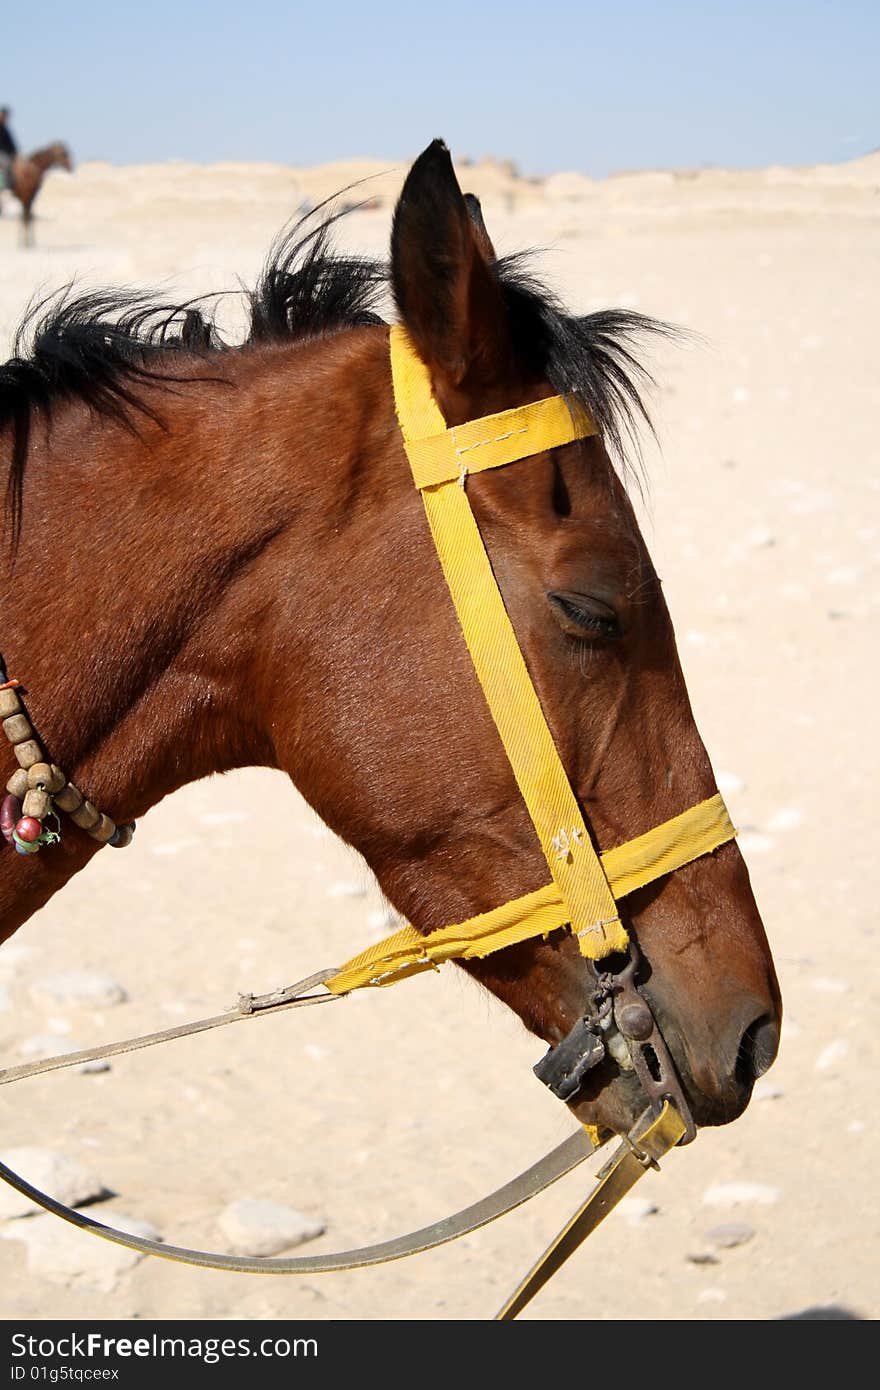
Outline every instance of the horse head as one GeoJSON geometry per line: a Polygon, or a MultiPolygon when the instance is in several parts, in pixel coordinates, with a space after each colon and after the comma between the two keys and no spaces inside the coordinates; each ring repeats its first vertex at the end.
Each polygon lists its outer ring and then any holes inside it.
{"type": "Polygon", "coordinates": [[[56,142],[51,146],[52,166],[61,168],[71,173],[74,167],[72,155],[67,145],[62,142],[56,142]]]}
{"type": "MultiPolygon", "coordinates": [[[[516,265],[497,262],[476,201],[462,196],[446,148],[437,141],[414,163],[393,217],[391,272],[394,295],[406,335],[429,373],[435,401],[450,427],[568,390],[578,395],[600,425],[595,435],[466,479],[470,504],[548,726],[596,848],[606,852],[715,794],[713,770],[694,722],[662,588],[610,453],[622,436],[621,411],[638,406],[629,337],[647,322],[614,313],[576,320],[539,295],[516,265]]],[[[394,483],[377,474],[362,549],[334,574],[333,621],[316,688],[345,718],[346,748],[338,747],[333,793],[307,775],[310,797],[365,854],[390,899],[423,932],[471,917],[536,888],[548,877],[534,829],[467,654],[415,491],[406,494],[407,464],[389,396],[379,433],[394,483]],[[375,602],[365,609],[357,597],[372,588],[375,602]]],[[[781,1000],[769,948],[741,853],[731,841],[622,899],[621,918],[638,952],[638,987],[665,1039],[696,1124],[724,1124],[739,1115],[777,1050],[781,1000]]],[[[586,1012],[602,969],[584,959],[571,932],[560,930],[465,963],[466,970],[520,1015],[527,1028],[553,1046],[567,1038],[586,1012]]],[[[569,1103],[583,1122],[625,1132],[645,1102],[622,1039],[614,1026],[606,1032],[603,1061],[587,1072],[569,1103]]]]}

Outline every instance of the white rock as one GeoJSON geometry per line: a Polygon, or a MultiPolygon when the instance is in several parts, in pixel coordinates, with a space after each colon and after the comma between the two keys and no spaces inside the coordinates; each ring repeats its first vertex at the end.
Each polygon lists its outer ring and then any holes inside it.
{"type": "MultiPolygon", "coordinates": [[[[10,1227],[2,1232],[2,1238],[23,1241],[27,1248],[29,1270],[56,1284],[77,1284],[106,1293],[115,1290],[121,1276],[135,1266],[143,1257],[141,1253],[107,1241],[71,1225],[48,1213],[10,1227]]],[[[103,1223],[152,1240],[160,1239],[155,1227],[109,1210],[102,1210],[100,1218],[103,1223]]]]}
{"type": "Polygon", "coordinates": [[[216,826],[228,824],[244,824],[253,818],[250,812],[239,809],[203,812],[198,818],[200,823],[207,826],[216,826]]]}
{"type": "Polygon", "coordinates": [[[755,1205],[768,1206],[776,1203],[780,1195],[778,1189],[762,1184],[742,1182],[733,1182],[724,1184],[719,1184],[707,1189],[703,1196],[703,1204],[721,1208],[731,1208],[743,1205],[755,1205]]]}
{"type": "MultiPolygon", "coordinates": [[[[73,1043],[69,1038],[53,1033],[28,1037],[22,1041],[17,1050],[23,1058],[37,1059],[66,1055],[81,1050],[80,1046],[73,1043]]],[[[81,1064],[72,1069],[78,1073],[85,1074],[105,1072],[110,1069],[109,1059],[95,1059],[81,1064]]]]}
{"type": "Polygon", "coordinates": [[[843,1038],[835,1040],[825,1047],[816,1060],[815,1064],[816,1070],[829,1070],[846,1057],[849,1051],[849,1042],[843,1038]]]}
{"type": "Polygon", "coordinates": [[[218,1219],[218,1226],[231,1252],[237,1254],[268,1257],[321,1235],[325,1227],[323,1222],[309,1218],[294,1208],[267,1200],[252,1198],[241,1198],[224,1209],[218,1219]]]}
{"type": "Polygon", "coordinates": [[[30,991],[36,1002],[49,1001],[54,1004],[58,1003],[90,1008],[101,1008],[125,1002],[128,996],[124,988],[112,977],[98,972],[78,971],[74,970],[44,977],[34,982],[30,991]]]}
{"type": "Polygon", "coordinates": [[[406,925],[404,918],[390,906],[369,912],[367,919],[367,925],[374,939],[380,939],[386,935],[399,930],[406,925]]]}
{"type": "Polygon", "coordinates": [[[738,835],[737,842],[744,855],[769,853],[775,846],[775,841],[772,837],[753,831],[743,831],[738,835]]]}
{"type": "Polygon", "coordinates": [[[777,1084],[765,1078],[759,1078],[756,1082],[753,1089],[752,1098],[756,1101],[763,1101],[781,1098],[784,1094],[783,1089],[777,1084]]]}
{"type": "Polygon", "coordinates": [[[850,992],[852,986],[846,981],[831,977],[817,977],[810,981],[811,987],[818,991],[831,994],[842,994],[850,992]]]}
{"type": "Polygon", "coordinates": [[[40,1058],[55,1055],[65,1055],[77,1050],[67,1037],[57,1034],[49,1033],[31,1036],[22,1040],[17,1049],[18,1054],[25,1058],[40,1058]]]}
{"type": "Polygon", "coordinates": [[[640,1224],[659,1211],[658,1205],[649,1199],[640,1197],[632,1197],[623,1200],[618,1204],[617,1211],[633,1226],[640,1224]]]}
{"type": "Polygon", "coordinates": [[[796,828],[803,822],[804,816],[803,811],[799,808],[790,806],[782,808],[773,815],[769,821],[767,828],[772,831],[784,831],[796,828]]]}
{"type": "Polygon", "coordinates": [[[697,1302],[703,1304],[720,1304],[726,1302],[728,1297],[727,1293],[723,1289],[712,1287],[701,1290],[697,1296],[697,1302]]]}
{"type": "Polygon", "coordinates": [[[745,782],[738,774],[728,771],[719,771],[716,775],[716,783],[719,791],[724,795],[732,795],[743,791],[745,787],[745,782]]]}
{"type": "Polygon", "coordinates": [[[751,548],[758,549],[771,547],[776,544],[776,536],[772,531],[764,527],[753,528],[746,536],[746,545],[751,548]]]}
{"type": "Polygon", "coordinates": [[[707,1232],[707,1238],[718,1248],[733,1248],[746,1243],[756,1234],[753,1227],[743,1222],[728,1222],[713,1228],[707,1232]]]}
{"type": "Polygon", "coordinates": [[[0,950],[0,974],[7,977],[16,973],[20,965],[31,953],[28,948],[14,944],[5,943],[0,950]]]}
{"type": "Polygon", "coordinates": [[[351,881],[336,881],[329,885],[327,891],[329,896],[336,898],[343,897],[354,898],[366,896],[366,888],[364,884],[351,881]]]}
{"type": "MultiPolygon", "coordinates": [[[[42,1148],[24,1146],[2,1151],[0,1158],[5,1165],[32,1185],[67,1206],[75,1207],[106,1195],[105,1185],[91,1173],[64,1155],[42,1148]]],[[[29,1216],[44,1209],[4,1182],[0,1187],[0,1219],[10,1219],[29,1216]]]]}

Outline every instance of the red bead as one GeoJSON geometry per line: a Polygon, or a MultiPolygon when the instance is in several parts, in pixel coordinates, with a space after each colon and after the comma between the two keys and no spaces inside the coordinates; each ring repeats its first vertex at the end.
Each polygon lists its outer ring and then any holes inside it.
{"type": "Polygon", "coordinates": [[[36,841],[42,832],[42,826],[40,821],[34,817],[28,816],[20,818],[16,826],[16,833],[23,842],[30,843],[36,841]]]}
{"type": "Polygon", "coordinates": [[[15,795],[7,794],[0,803],[0,832],[5,840],[9,843],[13,843],[13,832],[21,813],[21,800],[15,795]]]}

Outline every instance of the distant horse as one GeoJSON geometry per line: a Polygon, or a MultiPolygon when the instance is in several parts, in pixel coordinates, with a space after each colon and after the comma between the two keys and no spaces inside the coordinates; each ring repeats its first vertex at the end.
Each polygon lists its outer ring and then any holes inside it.
{"type": "Polygon", "coordinates": [[[22,206],[22,243],[26,246],[34,245],[32,208],[46,172],[56,166],[72,172],[73,162],[68,148],[63,142],[56,142],[25,157],[18,156],[11,163],[9,189],[18,199],[22,206]]]}
{"type": "MultiPolygon", "coordinates": [[[[26,714],[51,758],[116,825],[135,819],[186,782],[249,764],[284,769],[322,819],[366,858],[391,904],[423,935],[488,911],[546,882],[547,863],[457,625],[395,415],[387,327],[376,311],[389,280],[402,324],[449,427],[563,393],[591,416],[598,432],[498,468],[463,470],[453,485],[467,497],[549,729],[592,840],[603,853],[714,795],[714,774],[693,720],[665,600],[626,492],[611,461],[643,411],[635,339],[661,326],[631,311],[571,315],[524,268],[521,256],[497,260],[476,203],[462,196],[446,147],[436,140],[411,167],[394,215],[390,267],[331,252],[328,225],[293,231],[277,245],[250,300],[250,333],[241,347],[224,346],[199,310],[110,291],[63,297],[39,315],[0,374],[0,448],[10,467],[0,643],[9,673],[25,681],[26,714]]],[[[725,1124],[740,1115],[777,1049],[781,1003],[772,960],[741,852],[733,840],[620,899],[640,987],[664,1035],[696,1125],[725,1124]]],[[[575,1029],[597,991],[597,977],[573,933],[562,926],[461,966],[517,1013],[530,1031],[555,1046],[575,1029]]],[[[68,825],[61,843],[27,855],[0,846],[0,940],[10,935],[92,857],[97,840],[68,825]]],[[[608,1028],[609,1047],[569,1101],[579,1120],[626,1133],[645,1097],[608,1028]]]]}

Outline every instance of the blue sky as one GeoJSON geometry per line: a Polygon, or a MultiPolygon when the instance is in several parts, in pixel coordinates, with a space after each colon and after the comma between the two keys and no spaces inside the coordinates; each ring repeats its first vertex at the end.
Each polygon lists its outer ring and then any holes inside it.
{"type": "Polygon", "coordinates": [[[880,146],[880,3],[876,0],[686,2],[682,0],[581,0],[400,2],[217,0],[209,3],[7,0],[0,26],[0,102],[13,107],[12,127],[25,151],[57,138],[68,141],[78,161],[103,157],[115,163],[233,159],[308,164],[359,155],[402,162],[440,134],[456,155],[512,157],[528,175],[574,168],[595,176],[626,168],[801,164],[854,158],[880,146]]]}

